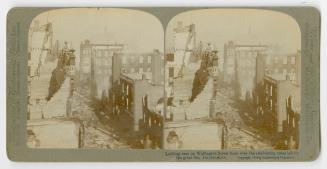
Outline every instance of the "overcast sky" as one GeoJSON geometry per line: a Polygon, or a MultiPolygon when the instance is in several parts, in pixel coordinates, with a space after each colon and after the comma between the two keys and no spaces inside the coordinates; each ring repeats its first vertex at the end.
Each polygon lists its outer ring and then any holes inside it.
{"type": "Polygon", "coordinates": [[[197,41],[209,42],[215,45],[222,56],[224,43],[230,40],[232,40],[239,44],[264,44],[268,45],[272,44],[282,46],[282,52],[289,53],[295,53],[297,49],[301,49],[301,37],[299,28],[295,20],[291,17],[283,13],[266,10],[244,9],[207,9],[203,10],[195,10],[182,13],[174,17],[169,23],[166,30],[166,49],[170,49],[173,45],[173,30],[176,26],[178,21],[183,21],[184,25],[194,23],[196,28],[196,37],[197,41]]]}
{"type": "Polygon", "coordinates": [[[45,12],[37,16],[34,20],[39,20],[40,24],[45,24],[47,21],[52,22],[53,26],[54,39],[62,42],[67,41],[72,44],[75,49],[79,51],[81,41],[88,39],[95,43],[126,43],[131,50],[139,52],[150,52],[154,49],[158,49],[163,52],[164,34],[162,26],[159,20],[150,14],[139,11],[126,9],[100,8],[101,9],[93,8],[72,8],[70,9],[61,9],[45,12]]]}
{"type": "MultiPolygon", "coordinates": [[[[45,12],[37,16],[34,20],[39,20],[41,25],[48,21],[53,23],[54,40],[67,41],[72,43],[74,48],[79,52],[79,46],[81,41],[88,39],[95,43],[114,43],[114,42],[127,44],[131,50],[142,52],[148,52],[157,49],[163,52],[164,38],[164,33],[160,21],[155,17],[148,13],[135,10],[106,8],[73,8],[69,9],[61,9],[45,12]]],[[[266,10],[244,9],[206,9],[204,10],[195,10],[179,14],[170,21],[166,30],[166,49],[170,49],[173,45],[173,36],[172,31],[176,26],[178,21],[183,21],[185,25],[193,23],[196,24],[196,35],[197,41],[210,42],[219,50],[221,56],[223,52],[223,46],[227,41],[232,40],[239,44],[277,44],[283,47],[284,53],[292,53],[301,48],[300,30],[295,20],[291,17],[282,13],[266,10]]]]}

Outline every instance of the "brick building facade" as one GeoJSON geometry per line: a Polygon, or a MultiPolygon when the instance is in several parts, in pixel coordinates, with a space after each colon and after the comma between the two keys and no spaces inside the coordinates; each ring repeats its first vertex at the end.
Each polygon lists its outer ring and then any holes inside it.
{"type": "Polygon", "coordinates": [[[80,81],[85,83],[85,82],[91,85],[91,96],[96,98],[101,99],[103,92],[107,91],[112,87],[110,82],[112,74],[112,60],[114,53],[121,52],[124,47],[122,44],[100,44],[92,43],[88,40],[86,40],[80,44],[80,81]]]}
{"type": "Polygon", "coordinates": [[[234,84],[235,92],[235,96],[240,99],[245,101],[247,97],[252,98],[252,93],[255,86],[256,77],[257,69],[256,62],[257,64],[257,58],[259,55],[263,55],[267,52],[268,46],[264,45],[241,45],[235,44],[232,40],[224,45],[224,66],[223,64],[224,70],[223,79],[225,83],[230,84],[234,84]]]}
{"type": "Polygon", "coordinates": [[[298,136],[298,126],[301,109],[301,97],[300,86],[294,83],[288,78],[288,76],[286,80],[279,80],[275,77],[266,75],[263,81],[260,85],[261,92],[260,90],[261,95],[258,95],[260,101],[257,106],[257,123],[258,127],[263,129],[273,136],[277,139],[285,139],[285,137],[291,137],[291,139],[295,141],[298,136]]]}

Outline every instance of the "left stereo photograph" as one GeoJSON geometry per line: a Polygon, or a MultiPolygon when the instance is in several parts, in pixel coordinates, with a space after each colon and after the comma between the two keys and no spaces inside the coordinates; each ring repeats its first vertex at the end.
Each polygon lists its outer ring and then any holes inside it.
{"type": "Polygon", "coordinates": [[[164,90],[163,83],[164,64],[163,60],[164,38],[163,28],[159,20],[152,15],[138,10],[122,9],[75,8],[70,9],[57,9],[44,12],[36,16],[31,23],[28,35],[28,105],[27,115],[26,142],[28,148],[54,148],[121,149],[162,149],[161,135],[163,126],[164,90]]]}

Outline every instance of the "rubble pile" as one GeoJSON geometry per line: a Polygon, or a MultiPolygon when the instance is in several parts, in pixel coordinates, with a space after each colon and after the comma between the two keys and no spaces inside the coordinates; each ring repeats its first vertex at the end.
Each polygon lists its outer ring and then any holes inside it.
{"type": "Polygon", "coordinates": [[[216,98],[216,102],[215,109],[216,113],[220,113],[224,115],[225,122],[228,127],[228,149],[246,150],[253,149],[272,149],[272,146],[266,141],[260,138],[257,134],[253,133],[253,129],[248,126],[244,123],[242,118],[239,113],[240,110],[235,107],[235,102],[231,93],[228,88],[220,88],[217,93],[216,98]]]}
{"type": "Polygon", "coordinates": [[[235,128],[231,128],[230,130],[229,128],[228,139],[228,149],[248,150],[258,149],[263,150],[270,150],[273,148],[269,144],[262,141],[253,136],[252,136],[245,132],[241,130],[235,128]]]}
{"type": "Polygon", "coordinates": [[[115,135],[110,133],[110,132],[105,133],[102,131],[94,127],[86,127],[85,129],[84,148],[92,148],[111,149],[126,149],[130,148],[127,144],[123,143],[122,142],[115,139],[115,135]]]}
{"type": "Polygon", "coordinates": [[[110,149],[127,149],[131,147],[122,140],[119,139],[108,126],[104,126],[96,115],[95,110],[92,106],[91,101],[87,96],[87,92],[80,92],[83,91],[80,87],[77,92],[74,93],[72,105],[73,109],[73,115],[72,113],[73,118],[77,118],[83,123],[84,127],[84,143],[83,148],[110,149]]]}
{"type": "Polygon", "coordinates": [[[216,113],[221,113],[225,115],[226,122],[229,123],[237,121],[241,122],[242,120],[239,114],[237,109],[231,105],[235,102],[234,101],[229,95],[228,97],[228,93],[227,89],[220,89],[217,93],[216,97],[216,101],[215,108],[216,113]]]}
{"type": "Polygon", "coordinates": [[[73,111],[72,116],[75,118],[77,118],[81,120],[82,121],[88,121],[97,118],[93,111],[94,111],[93,108],[86,104],[84,103],[86,102],[82,101],[83,98],[78,95],[74,95],[73,97],[72,108],[73,108],[72,113],[73,111]]]}

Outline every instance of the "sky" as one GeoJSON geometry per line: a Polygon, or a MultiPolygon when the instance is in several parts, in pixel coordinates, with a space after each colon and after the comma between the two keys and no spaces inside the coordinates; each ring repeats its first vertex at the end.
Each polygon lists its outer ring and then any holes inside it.
{"type": "Polygon", "coordinates": [[[48,21],[53,24],[53,28],[54,40],[59,40],[61,44],[65,41],[72,44],[78,54],[81,42],[88,38],[93,43],[120,43],[127,44],[129,49],[136,52],[150,52],[156,49],[163,51],[164,35],[163,27],[158,19],[152,15],[145,12],[135,10],[106,8],[72,8],[68,9],[57,9],[42,13],[33,19],[31,26],[34,20],[39,20],[40,24],[44,24],[48,21]]]}
{"type": "Polygon", "coordinates": [[[196,36],[197,41],[209,42],[214,45],[221,55],[223,54],[223,47],[225,43],[231,40],[238,44],[254,44],[277,45],[281,47],[281,52],[286,53],[294,53],[301,48],[301,34],[297,22],[290,16],[286,14],[278,12],[266,10],[248,9],[204,9],[202,10],[195,10],[181,13],[174,17],[169,23],[166,29],[166,49],[169,50],[173,47],[173,30],[176,26],[178,21],[183,21],[184,25],[195,24],[196,36]]]}
{"type": "Polygon", "coordinates": [[[135,10],[114,8],[71,8],[67,9],[57,9],[42,13],[33,19],[39,20],[40,24],[44,24],[48,21],[53,23],[54,40],[58,40],[62,43],[66,41],[72,44],[75,49],[78,56],[80,42],[88,38],[93,43],[121,43],[126,44],[130,50],[137,52],[148,52],[157,49],[163,52],[164,44],[164,35],[166,38],[166,49],[171,49],[173,45],[173,30],[176,26],[178,21],[182,21],[185,25],[193,23],[196,25],[196,37],[197,41],[210,42],[219,52],[221,57],[223,54],[223,47],[225,43],[231,40],[238,44],[254,44],[279,45],[284,53],[294,53],[301,48],[301,40],[299,27],[293,18],[283,13],[267,10],[245,9],[212,9],[194,10],[177,14],[169,23],[164,34],[164,30],[159,20],[151,14],[144,12],[135,10]]]}

